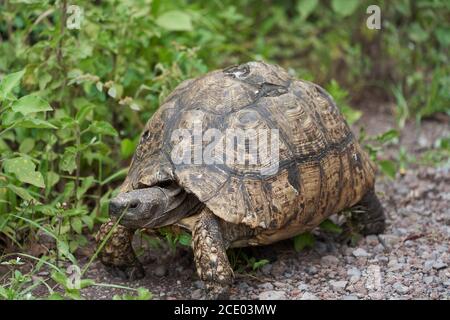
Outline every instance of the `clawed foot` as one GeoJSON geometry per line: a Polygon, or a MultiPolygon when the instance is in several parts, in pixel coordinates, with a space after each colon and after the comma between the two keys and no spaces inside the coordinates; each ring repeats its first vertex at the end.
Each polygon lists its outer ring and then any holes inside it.
{"type": "Polygon", "coordinates": [[[217,283],[207,283],[206,286],[206,299],[209,300],[228,300],[230,295],[230,286],[228,285],[217,283]]]}

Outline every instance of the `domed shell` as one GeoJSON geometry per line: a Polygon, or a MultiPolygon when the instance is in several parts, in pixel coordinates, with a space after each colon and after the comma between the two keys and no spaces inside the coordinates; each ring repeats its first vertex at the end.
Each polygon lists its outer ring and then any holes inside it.
{"type": "Polygon", "coordinates": [[[314,226],[331,214],[355,204],[374,183],[374,168],[367,155],[355,140],[349,127],[330,96],[319,86],[306,81],[294,79],[282,68],[261,62],[250,62],[245,64],[211,72],[201,77],[181,83],[155,113],[147,124],[132,162],[127,178],[122,187],[122,191],[155,185],[167,180],[174,180],[187,191],[193,193],[215,214],[226,221],[237,224],[243,223],[253,228],[271,229],[275,230],[293,224],[297,225],[314,226]],[[257,150],[252,146],[252,142],[257,141],[257,150]],[[266,151],[265,156],[260,155],[261,150],[266,151]],[[236,137],[236,133],[245,135],[236,137]]]}

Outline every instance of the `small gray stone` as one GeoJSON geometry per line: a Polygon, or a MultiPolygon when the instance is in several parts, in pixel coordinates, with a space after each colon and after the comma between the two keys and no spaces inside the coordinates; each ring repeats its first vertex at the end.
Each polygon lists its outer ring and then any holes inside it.
{"type": "Polygon", "coordinates": [[[271,290],[269,291],[265,291],[260,293],[258,297],[260,301],[261,300],[284,300],[286,299],[286,295],[285,292],[281,291],[271,290]]]}
{"type": "Polygon", "coordinates": [[[239,285],[238,284],[240,290],[246,290],[250,287],[249,286],[246,282],[240,282],[239,285]]]}
{"type": "Polygon", "coordinates": [[[313,294],[309,292],[304,292],[300,300],[319,300],[319,298],[313,294]]]}
{"type": "Polygon", "coordinates": [[[272,284],[276,287],[279,288],[284,288],[288,287],[288,284],[280,281],[276,281],[272,284]]]}
{"type": "Polygon", "coordinates": [[[436,261],[432,266],[433,268],[437,270],[441,270],[447,268],[448,266],[447,264],[441,261],[436,261]]]}
{"type": "Polygon", "coordinates": [[[434,279],[434,277],[432,276],[428,276],[423,278],[424,283],[428,285],[432,283],[434,279]]]}
{"type": "Polygon", "coordinates": [[[366,240],[367,244],[371,246],[375,246],[379,244],[379,241],[377,236],[375,235],[368,235],[367,237],[366,235],[366,240]]]}
{"type": "Polygon", "coordinates": [[[395,282],[397,283],[394,283],[393,287],[396,292],[400,294],[406,294],[409,290],[410,289],[399,282],[395,282]]]}
{"type": "Polygon", "coordinates": [[[194,282],[194,286],[198,289],[204,289],[204,285],[203,281],[199,280],[198,280],[194,282]]]}
{"type": "Polygon", "coordinates": [[[261,272],[266,275],[269,275],[271,273],[272,265],[273,264],[267,264],[265,265],[261,268],[261,272]]]}
{"type": "Polygon", "coordinates": [[[307,284],[301,283],[296,287],[301,291],[304,291],[308,290],[309,286],[307,284]]]}
{"type": "Polygon", "coordinates": [[[321,258],[321,262],[328,265],[335,265],[339,263],[339,259],[336,257],[332,255],[326,255],[321,258]]]}
{"type": "Polygon", "coordinates": [[[397,244],[400,240],[400,237],[396,236],[392,234],[379,234],[378,237],[383,245],[387,247],[387,248],[391,248],[397,244]]]}
{"type": "Polygon", "coordinates": [[[155,268],[154,273],[156,276],[161,277],[165,276],[167,272],[167,268],[163,265],[160,265],[155,268]]]}
{"type": "Polygon", "coordinates": [[[425,261],[423,269],[426,271],[428,271],[432,269],[435,262],[434,260],[429,260],[425,261]]]}
{"type": "Polygon", "coordinates": [[[345,295],[347,296],[343,296],[342,299],[343,300],[359,300],[357,296],[353,295],[345,295]]]}
{"type": "Polygon", "coordinates": [[[366,252],[367,251],[361,248],[359,248],[355,250],[351,253],[356,257],[367,257],[370,255],[366,252]]]}
{"type": "Polygon", "coordinates": [[[193,291],[192,290],[191,297],[192,299],[197,300],[201,299],[202,297],[202,289],[197,289],[193,291]]]}
{"type": "Polygon", "coordinates": [[[306,271],[309,275],[313,275],[317,274],[318,271],[316,267],[314,266],[310,266],[308,267],[307,267],[306,271]]]}
{"type": "Polygon", "coordinates": [[[345,288],[348,282],[346,281],[337,281],[331,280],[329,283],[331,287],[334,291],[339,292],[345,290],[345,288]]]}
{"type": "Polygon", "coordinates": [[[355,268],[350,268],[352,269],[347,270],[347,274],[350,278],[350,283],[355,283],[360,280],[361,274],[361,273],[359,269],[355,268]]]}
{"type": "Polygon", "coordinates": [[[274,288],[274,287],[271,283],[267,282],[266,283],[260,284],[258,287],[264,290],[273,290],[274,288]]]}

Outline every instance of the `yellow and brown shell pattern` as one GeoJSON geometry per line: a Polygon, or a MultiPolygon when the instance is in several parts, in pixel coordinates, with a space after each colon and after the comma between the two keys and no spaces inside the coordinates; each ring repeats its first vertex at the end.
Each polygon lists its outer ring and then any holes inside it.
{"type": "MultiPolygon", "coordinates": [[[[148,122],[134,157],[127,177],[122,187],[123,191],[154,185],[169,180],[175,181],[186,190],[193,193],[217,216],[230,223],[241,224],[261,230],[264,234],[259,237],[259,244],[285,238],[313,228],[330,215],[356,204],[374,184],[374,167],[367,155],[355,139],[348,125],[334,102],[327,92],[319,86],[310,82],[295,79],[280,67],[260,62],[249,62],[241,65],[211,72],[201,77],[183,82],[170,95],[148,122]],[[230,129],[255,129],[256,135],[263,129],[278,129],[279,162],[277,170],[271,174],[261,174],[261,167],[270,165],[266,162],[251,166],[247,160],[244,164],[210,163],[173,163],[172,158],[177,142],[173,138],[173,132],[178,129],[193,129],[197,124],[202,130],[217,129],[220,133],[230,129]],[[279,229],[285,230],[284,234],[276,235],[279,229]]],[[[205,149],[210,141],[200,141],[205,149]]],[[[264,142],[260,137],[253,137],[264,142]]]]}

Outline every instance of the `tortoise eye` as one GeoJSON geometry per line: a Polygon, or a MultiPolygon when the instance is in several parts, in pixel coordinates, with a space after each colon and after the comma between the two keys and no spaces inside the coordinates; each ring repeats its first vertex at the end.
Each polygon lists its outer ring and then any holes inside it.
{"type": "Polygon", "coordinates": [[[141,138],[141,143],[146,141],[149,137],[150,133],[149,130],[146,130],[143,134],[141,138]]]}

